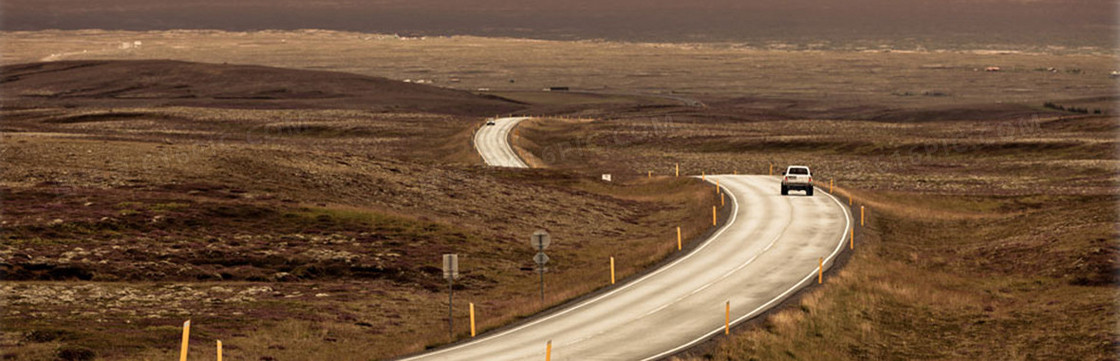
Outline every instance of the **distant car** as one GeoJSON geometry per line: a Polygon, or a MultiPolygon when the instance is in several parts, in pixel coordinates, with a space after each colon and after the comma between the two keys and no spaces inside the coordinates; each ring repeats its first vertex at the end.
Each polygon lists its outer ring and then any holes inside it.
{"type": "Polygon", "coordinates": [[[789,190],[801,190],[805,191],[807,196],[812,196],[813,194],[812,176],[809,167],[805,166],[794,165],[788,167],[786,171],[783,172],[783,176],[781,184],[781,195],[788,195],[789,190]]]}
{"type": "Polygon", "coordinates": [[[489,121],[485,124],[488,126],[496,125],[495,124],[495,122],[493,121],[489,121]]]}

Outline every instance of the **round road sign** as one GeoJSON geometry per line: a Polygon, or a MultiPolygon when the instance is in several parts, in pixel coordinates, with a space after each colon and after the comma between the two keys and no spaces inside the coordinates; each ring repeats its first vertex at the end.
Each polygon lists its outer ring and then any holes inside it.
{"type": "Polygon", "coordinates": [[[531,239],[531,245],[534,249],[541,250],[548,248],[550,244],[550,237],[549,233],[543,230],[537,230],[532,234],[531,239]]]}

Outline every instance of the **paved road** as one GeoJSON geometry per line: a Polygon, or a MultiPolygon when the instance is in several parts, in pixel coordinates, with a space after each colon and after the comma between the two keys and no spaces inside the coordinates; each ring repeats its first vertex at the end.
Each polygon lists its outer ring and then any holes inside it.
{"type": "MultiPolygon", "coordinates": [[[[774,306],[797,290],[816,281],[819,257],[825,257],[824,267],[828,268],[847,242],[848,229],[852,223],[845,206],[825,192],[809,197],[799,195],[779,196],[779,178],[768,176],[721,175],[708,177],[709,182],[717,179],[731,197],[732,219],[688,255],[610,291],[510,329],[483,335],[473,341],[411,357],[405,360],[544,360],[546,341],[553,341],[552,361],[614,360],[652,360],[662,358],[723,332],[725,302],[730,300],[732,323],[742,322],[774,306]]],[[[666,239],[671,239],[670,231],[666,229],[666,239]]]]}
{"type": "Polygon", "coordinates": [[[528,166],[513,150],[508,142],[509,136],[509,132],[521,121],[530,118],[526,117],[509,117],[493,119],[496,125],[484,125],[475,133],[474,143],[476,148],[487,165],[502,167],[528,168],[528,166]]]}

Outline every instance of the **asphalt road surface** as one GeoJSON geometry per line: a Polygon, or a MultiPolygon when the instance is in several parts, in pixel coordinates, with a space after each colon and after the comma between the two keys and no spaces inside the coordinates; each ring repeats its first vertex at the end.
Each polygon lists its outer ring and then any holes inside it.
{"type": "MultiPolygon", "coordinates": [[[[826,270],[846,244],[851,219],[845,205],[824,191],[810,198],[797,191],[786,197],[779,194],[780,179],[772,176],[721,175],[706,177],[710,182],[717,180],[730,197],[732,219],[690,253],[664,266],[606,292],[508,329],[480,335],[477,339],[411,357],[404,360],[545,360],[546,342],[552,341],[552,361],[654,360],[666,357],[723,332],[726,302],[730,302],[732,325],[742,322],[776,305],[799,289],[817,281],[818,261],[823,257],[826,270]]],[[[486,140],[507,138],[491,133],[486,140]]],[[[666,239],[673,239],[673,230],[666,230],[666,239]]]]}
{"type": "Polygon", "coordinates": [[[526,117],[510,117],[491,119],[496,125],[484,125],[475,133],[474,143],[476,148],[487,165],[501,167],[528,168],[527,164],[514,152],[508,141],[510,131],[521,121],[530,118],[526,117]]]}

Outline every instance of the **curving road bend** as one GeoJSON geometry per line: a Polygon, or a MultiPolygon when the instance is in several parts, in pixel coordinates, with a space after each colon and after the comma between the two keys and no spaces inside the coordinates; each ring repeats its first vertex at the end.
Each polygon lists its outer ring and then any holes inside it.
{"type": "Polygon", "coordinates": [[[742,322],[763,312],[816,280],[819,260],[823,256],[826,268],[830,267],[846,242],[851,221],[848,211],[840,201],[822,191],[816,197],[779,195],[779,178],[767,176],[720,175],[707,177],[711,181],[717,180],[731,198],[732,218],[710,238],[690,253],[663,267],[600,295],[509,329],[482,336],[478,339],[412,357],[404,360],[544,360],[546,341],[553,340],[552,360],[653,360],[666,357],[723,332],[725,302],[730,301],[732,324],[742,322]]]}
{"type": "Polygon", "coordinates": [[[510,131],[520,122],[530,117],[508,117],[506,118],[498,118],[487,120],[495,122],[495,125],[484,125],[475,133],[474,142],[476,148],[486,164],[490,166],[502,167],[525,168],[529,167],[514,151],[508,141],[510,131]]]}

